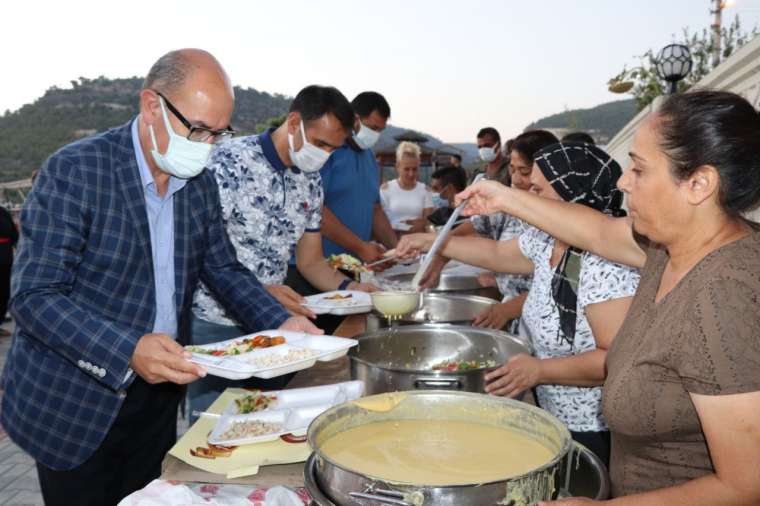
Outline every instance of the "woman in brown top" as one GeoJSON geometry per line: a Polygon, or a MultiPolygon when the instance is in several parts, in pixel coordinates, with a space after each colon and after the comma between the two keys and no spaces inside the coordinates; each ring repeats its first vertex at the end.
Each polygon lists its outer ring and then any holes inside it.
{"type": "MultiPolygon", "coordinates": [[[[459,200],[469,197],[469,214],[504,212],[517,216],[563,241],[616,262],[642,268],[641,282],[627,317],[606,357],[608,374],[604,388],[603,411],[612,433],[611,475],[615,505],[760,505],[760,264],[760,227],[741,216],[760,205],[760,116],[745,99],[727,92],[698,91],[670,97],[636,133],[631,154],[634,165],[619,179],[619,187],[627,193],[630,213],[628,218],[612,218],[580,205],[548,200],[491,182],[482,182],[460,193],[459,200]]],[[[596,502],[576,497],[551,504],[580,505],[596,502]]]]}

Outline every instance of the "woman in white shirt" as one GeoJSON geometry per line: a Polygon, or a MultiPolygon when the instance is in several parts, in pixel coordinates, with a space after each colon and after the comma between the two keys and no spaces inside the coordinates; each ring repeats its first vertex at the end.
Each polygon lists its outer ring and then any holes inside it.
{"type": "Polygon", "coordinates": [[[418,173],[421,160],[421,149],[417,144],[405,141],[399,144],[396,153],[396,170],[399,177],[381,185],[381,198],[384,209],[395,229],[403,231],[424,231],[427,216],[433,212],[434,208],[431,193],[424,184],[418,181],[418,173]]]}

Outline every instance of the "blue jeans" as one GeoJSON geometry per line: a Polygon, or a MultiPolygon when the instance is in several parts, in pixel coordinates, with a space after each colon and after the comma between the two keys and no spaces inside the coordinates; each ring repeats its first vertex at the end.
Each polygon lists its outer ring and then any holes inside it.
{"type": "MultiPolygon", "coordinates": [[[[236,387],[243,388],[257,388],[263,390],[275,390],[284,388],[295,373],[270,379],[251,378],[244,380],[230,380],[210,375],[189,384],[187,390],[188,394],[189,418],[191,424],[195,422],[198,417],[193,415],[193,411],[203,412],[219,397],[226,388],[236,387]]],[[[231,326],[212,323],[197,317],[193,315],[191,326],[191,342],[195,345],[208,344],[238,337],[247,333],[239,326],[231,326]]]]}

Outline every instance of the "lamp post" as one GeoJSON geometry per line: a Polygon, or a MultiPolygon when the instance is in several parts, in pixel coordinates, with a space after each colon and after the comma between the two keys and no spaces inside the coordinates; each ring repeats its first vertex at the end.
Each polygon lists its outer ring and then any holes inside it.
{"type": "Polygon", "coordinates": [[[674,94],[677,90],[677,83],[689,75],[692,68],[692,58],[688,47],[680,44],[670,44],[662,49],[657,57],[656,69],[659,76],[670,84],[669,94],[674,94]]]}

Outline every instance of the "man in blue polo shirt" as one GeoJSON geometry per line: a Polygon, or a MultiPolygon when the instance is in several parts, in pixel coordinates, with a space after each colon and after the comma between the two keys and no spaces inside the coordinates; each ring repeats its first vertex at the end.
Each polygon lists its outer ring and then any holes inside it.
{"type": "Polygon", "coordinates": [[[385,98],[377,92],[367,91],[359,94],[351,103],[355,114],[354,135],[339,149],[334,152],[321,171],[324,194],[323,220],[322,224],[323,246],[325,255],[349,253],[366,262],[372,262],[382,257],[384,248],[371,240],[376,239],[387,248],[395,247],[397,237],[381,206],[379,193],[380,173],[372,148],[379,138],[390,116],[390,107],[385,98]]]}

